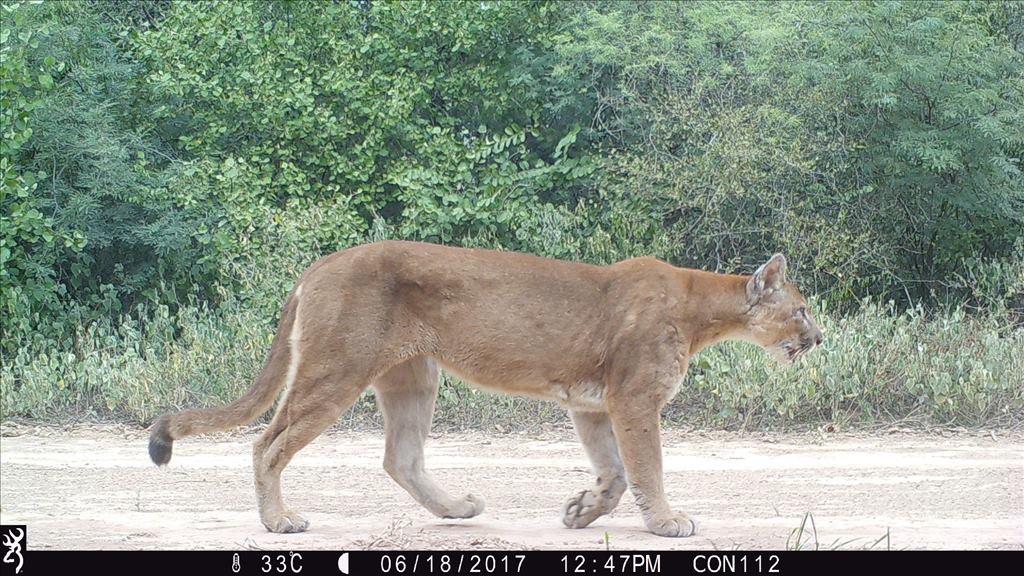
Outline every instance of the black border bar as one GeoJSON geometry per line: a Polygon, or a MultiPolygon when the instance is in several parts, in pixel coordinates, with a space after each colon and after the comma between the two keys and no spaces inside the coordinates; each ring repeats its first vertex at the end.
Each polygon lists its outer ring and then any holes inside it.
{"type": "MultiPolygon", "coordinates": [[[[300,575],[363,575],[380,574],[388,576],[420,575],[521,574],[660,574],[705,576],[722,574],[769,575],[817,575],[837,572],[859,574],[900,572],[930,574],[989,574],[1012,573],[1011,567],[1024,565],[1024,550],[1005,552],[964,551],[635,551],[510,551],[504,550],[444,551],[168,551],[24,551],[24,566],[19,575],[97,574],[128,574],[189,576],[193,574],[233,576],[300,575]]],[[[3,576],[13,573],[13,564],[2,564],[3,576]]]]}

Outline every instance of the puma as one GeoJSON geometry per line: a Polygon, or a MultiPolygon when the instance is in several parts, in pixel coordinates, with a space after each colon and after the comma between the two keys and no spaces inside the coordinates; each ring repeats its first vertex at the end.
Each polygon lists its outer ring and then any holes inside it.
{"type": "Polygon", "coordinates": [[[259,516],[271,532],[302,532],[310,523],[282,502],[280,475],[293,456],[339,418],[368,386],[373,386],[386,426],[385,471],[417,501],[440,518],[470,518],[484,511],[484,501],[473,495],[454,497],[438,486],[424,468],[424,442],[429,432],[441,368],[482,388],[556,401],[568,409],[597,478],[594,485],[571,497],[563,508],[563,523],[570,528],[583,528],[616,507],[628,485],[635,497],[648,530],[660,536],[691,536],[697,528],[692,518],[671,508],[664,493],[659,425],[660,411],[678,390],[692,355],[721,340],[743,340],[759,345],[782,363],[791,363],[823,341],[799,291],[786,281],[786,260],[777,253],[749,277],[677,268],[653,258],[630,259],[604,267],[511,253],[388,240],[340,251],[318,260],[300,276],[286,302],[269,355],[251,390],[224,407],[186,411],[162,416],[152,426],[148,452],[158,466],[170,462],[173,440],[247,424],[270,408],[281,389],[285,389],[271,423],[253,445],[253,464],[259,516]]]}

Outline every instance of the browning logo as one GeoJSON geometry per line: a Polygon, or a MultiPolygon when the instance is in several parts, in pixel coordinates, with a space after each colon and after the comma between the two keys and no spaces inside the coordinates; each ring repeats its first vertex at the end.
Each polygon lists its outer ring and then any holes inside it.
{"type": "Polygon", "coordinates": [[[25,546],[26,526],[22,525],[16,525],[14,526],[0,526],[0,540],[5,551],[2,560],[3,574],[8,574],[12,573],[16,575],[21,573],[24,563],[23,551],[25,546]]]}

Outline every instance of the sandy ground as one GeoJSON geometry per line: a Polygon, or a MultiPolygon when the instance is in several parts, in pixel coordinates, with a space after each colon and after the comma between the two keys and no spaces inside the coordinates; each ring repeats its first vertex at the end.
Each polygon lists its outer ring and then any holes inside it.
{"type": "MultiPolygon", "coordinates": [[[[476,519],[438,520],[419,506],[382,471],[383,441],[381,433],[332,432],[303,450],[284,472],[285,501],[313,522],[309,532],[295,535],[270,534],[258,523],[252,486],[250,448],[254,432],[186,439],[177,443],[171,466],[158,470],[147,457],[145,432],[112,427],[66,430],[5,426],[0,433],[0,524],[28,524],[30,549],[359,549],[363,548],[466,549],[604,549],[606,532],[610,549],[783,549],[807,512],[813,515],[818,545],[824,548],[1024,549],[1024,434],[1003,432],[847,435],[833,434],[782,435],[667,432],[664,439],[666,486],[670,502],[700,519],[700,534],[686,539],[661,539],[646,532],[628,493],[617,510],[582,531],[562,527],[558,510],[567,496],[591,484],[587,460],[569,431],[557,431],[540,438],[524,435],[440,434],[428,443],[427,466],[453,494],[473,493],[487,499],[487,510],[476,519]]],[[[812,546],[816,539],[808,532],[802,544],[812,546]]]]}

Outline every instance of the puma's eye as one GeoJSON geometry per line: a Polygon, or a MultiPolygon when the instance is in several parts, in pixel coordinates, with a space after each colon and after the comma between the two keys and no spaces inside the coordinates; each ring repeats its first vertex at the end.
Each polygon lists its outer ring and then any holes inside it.
{"type": "Polygon", "coordinates": [[[796,314],[794,314],[803,318],[803,319],[807,319],[807,316],[806,307],[801,307],[796,310],[796,314]]]}

